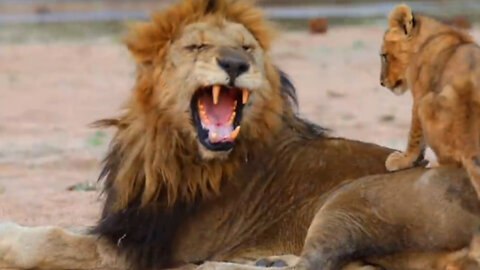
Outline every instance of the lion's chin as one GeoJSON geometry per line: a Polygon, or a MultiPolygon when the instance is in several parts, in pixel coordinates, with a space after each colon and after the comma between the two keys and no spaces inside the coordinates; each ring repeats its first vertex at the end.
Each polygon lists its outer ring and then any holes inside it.
{"type": "Polygon", "coordinates": [[[242,118],[244,105],[247,103],[250,91],[246,89],[222,85],[209,85],[211,86],[201,87],[196,91],[191,100],[191,105],[192,121],[195,128],[200,146],[202,157],[210,159],[213,158],[221,158],[228,156],[228,153],[234,148],[236,140],[240,133],[240,125],[242,118]]]}
{"type": "Polygon", "coordinates": [[[200,155],[203,160],[227,160],[233,148],[229,150],[225,151],[212,151],[206,148],[203,144],[199,143],[199,149],[200,155]]]}

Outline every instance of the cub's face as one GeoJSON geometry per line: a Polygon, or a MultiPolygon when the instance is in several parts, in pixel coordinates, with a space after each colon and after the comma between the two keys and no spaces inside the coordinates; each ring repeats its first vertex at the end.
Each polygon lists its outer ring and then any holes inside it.
{"type": "Polygon", "coordinates": [[[389,89],[394,93],[398,95],[405,93],[408,88],[406,77],[406,72],[409,61],[409,42],[404,32],[401,31],[397,28],[390,28],[385,34],[384,36],[380,54],[381,62],[380,84],[389,89]]]}
{"type": "Polygon", "coordinates": [[[174,121],[180,123],[193,139],[197,140],[202,157],[210,159],[224,157],[233,149],[238,138],[242,136],[241,125],[253,120],[255,116],[249,115],[249,107],[258,105],[263,100],[256,98],[258,92],[271,90],[267,79],[264,64],[264,52],[255,38],[243,25],[236,23],[216,20],[212,19],[188,25],[177,39],[169,46],[161,76],[161,80],[165,85],[160,88],[169,89],[158,97],[171,100],[175,116],[174,121]]]}

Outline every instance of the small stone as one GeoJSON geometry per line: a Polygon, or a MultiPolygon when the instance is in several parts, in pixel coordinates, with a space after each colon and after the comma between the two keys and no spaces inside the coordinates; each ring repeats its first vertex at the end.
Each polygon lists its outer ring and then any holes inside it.
{"type": "Polygon", "coordinates": [[[345,94],[340,92],[329,89],[327,89],[327,96],[331,98],[341,98],[345,97],[345,94]]]}
{"type": "Polygon", "coordinates": [[[394,121],[395,117],[396,116],[390,115],[384,115],[380,117],[380,122],[390,122],[394,121]]]}
{"type": "Polygon", "coordinates": [[[328,28],[327,19],[322,17],[318,17],[320,18],[313,18],[309,20],[309,29],[310,33],[315,34],[319,33],[322,34],[326,33],[328,28]]]}

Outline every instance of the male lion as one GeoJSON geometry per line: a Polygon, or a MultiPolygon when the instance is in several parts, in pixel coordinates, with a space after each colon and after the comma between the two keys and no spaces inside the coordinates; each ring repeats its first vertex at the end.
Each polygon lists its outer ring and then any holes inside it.
{"type": "MultiPolygon", "coordinates": [[[[385,172],[384,163],[391,150],[370,144],[327,136],[322,129],[295,116],[295,91],[286,77],[275,68],[269,56],[272,31],[258,10],[245,1],[223,0],[184,0],[166,11],[153,14],[151,22],[136,25],[126,43],[137,62],[137,79],[125,113],[117,119],[103,120],[99,124],[115,126],[117,130],[101,175],[105,180],[106,201],[102,217],[90,235],[72,232],[56,227],[28,228],[9,223],[0,225],[0,266],[51,269],[125,268],[131,266],[137,269],[158,269],[198,264],[208,261],[231,261],[250,260],[278,254],[302,255],[293,267],[297,269],[337,269],[354,260],[395,269],[410,267],[414,257],[418,269],[439,269],[463,253],[449,253],[467,246],[479,220],[475,214],[476,196],[463,169],[444,168],[432,170],[420,168],[391,174],[371,176],[352,181],[363,176],[385,172]]],[[[201,267],[239,268],[250,267],[235,264],[207,263],[201,267]]],[[[270,265],[265,259],[258,264],[270,265]]]]}
{"type": "Polygon", "coordinates": [[[395,152],[390,155],[385,163],[388,170],[395,170],[412,167],[417,159],[422,156],[427,144],[432,147],[438,158],[439,164],[459,164],[464,166],[467,170],[478,195],[480,196],[480,69],[480,49],[469,34],[460,30],[425,16],[414,15],[409,7],[403,4],[394,8],[389,17],[389,27],[384,36],[381,55],[382,62],[381,79],[381,84],[398,94],[402,94],[410,87],[413,99],[412,119],[407,150],[403,153],[395,152]]]}

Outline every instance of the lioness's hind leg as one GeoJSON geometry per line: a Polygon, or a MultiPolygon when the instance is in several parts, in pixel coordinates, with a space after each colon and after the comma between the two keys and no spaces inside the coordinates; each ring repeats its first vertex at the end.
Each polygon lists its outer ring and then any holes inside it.
{"type": "Polygon", "coordinates": [[[50,226],[40,227],[25,227],[12,223],[0,223],[0,268],[25,269],[29,269],[33,268],[38,269],[90,269],[106,267],[110,269],[120,269],[125,267],[121,260],[117,260],[113,248],[108,245],[94,236],[81,233],[74,233],[62,228],[50,226]]]}

